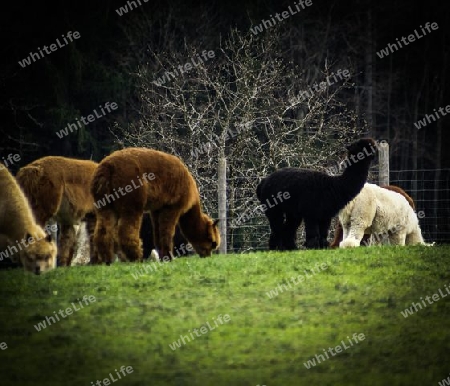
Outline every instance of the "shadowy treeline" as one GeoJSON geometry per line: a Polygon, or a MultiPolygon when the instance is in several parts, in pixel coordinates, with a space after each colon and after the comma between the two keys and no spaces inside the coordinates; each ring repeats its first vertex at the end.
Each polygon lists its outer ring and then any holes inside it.
{"type": "MultiPolygon", "coordinates": [[[[211,2],[175,1],[168,3],[139,0],[129,1],[62,2],[52,5],[40,2],[17,2],[9,4],[0,17],[2,26],[0,106],[2,110],[0,158],[12,153],[21,155],[21,165],[12,165],[12,170],[44,155],[61,155],[99,160],[124,144],[112,134],[116,123],[123,127],[139,119],[141,99],[135,75],[141,66],[154,59],[152,52],[163,54],[197,40],[205,49],[214,50],[233,28],[247,33],[251,28],[274,17],[300,1],[211,2]],[[117,103],[118,109],[103,115],[99,110],[106,102],[117,103]],[[71,124],[79,128],[61,138],[55,133],[71,124]],[[79,33],[79,38],[72,41],[68,38],[68,31],[79,33]],[[121,15],[115,10],[130,5],[134,7],[121,15]],[[21,66],[32,51],[35,55],[29,65],[21,66]],[[91,121],[87,118],[91,113],[96,118],[91,121]]],[[[450,168],[450,158],[447,149],[450,144],[449,117],[443,116],[418,130],[413,124],[450,103],[447,74],[449,50],[450,5],[444,2],[390,2],[353,1],[345,2],[312,0],[312,5],[263,30],[260,34],[270,34],[273,28],[280,28],[292,38],[284,46],[283,58],[298,64],[311,63],[321,69],[328,60],[331,64],[339,57],[348,57],[356,70],[354,80],[359,119],[368,123],[372,136],[391,142],[392,169],[450,168]],[[427,22],[437,22],[439,28],[382,58],[376,53],[417,30],[427,22]],[[306,50],[316,36],[322,37],[314,49],[306,50]]]]}

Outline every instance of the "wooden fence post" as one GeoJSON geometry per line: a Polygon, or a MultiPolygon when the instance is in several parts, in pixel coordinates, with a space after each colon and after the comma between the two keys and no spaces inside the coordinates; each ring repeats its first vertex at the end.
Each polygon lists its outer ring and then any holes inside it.
{"type": "Polygon", "coordinates": [[[383,141],[378,144],[379,154],[379,185],[381,186],[385,185],[389,185],[389,144],[385,141],[383,141]]]}
{"type": "Polygon", "coordinates": [[[218,204],[219,226],[220,231],[221,243],[219,247],[219,251],[222,255],[227,253],[227,184],[226,180],[227,174],[227,161],[225,157],[221,156],[218,163],[218,204]]]}

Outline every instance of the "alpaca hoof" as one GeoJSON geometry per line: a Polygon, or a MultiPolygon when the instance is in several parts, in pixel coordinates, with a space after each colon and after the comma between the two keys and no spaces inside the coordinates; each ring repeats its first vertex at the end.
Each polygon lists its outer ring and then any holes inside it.
{"type": "Polygon", "coordinates": [[[344,248],[359,247],[361,242],[355,239],[351,239],[347,238],[349,239],[344,240],[339,244],[340,248],[344,248]]]}
{"type": "Polygon", "coordinates": [[[150,260],[152,261],[159,262],[160,260],[159,255],[156,249],[153,249],[151,252],[150,256],[150,260]]]}

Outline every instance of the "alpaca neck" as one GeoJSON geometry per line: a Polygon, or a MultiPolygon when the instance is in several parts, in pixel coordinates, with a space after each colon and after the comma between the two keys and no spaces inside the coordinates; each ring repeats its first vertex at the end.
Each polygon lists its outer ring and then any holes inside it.
{"type": "Polygon", "coordinates": [[[367,181],[371,160],[367,158],[351,164],[344,170],[343,174],[337,177],[336,178],[339,197],[338,199],[342,202],[348,203],[350,201],[360,192],[364,185],[367,181]]]}
{"type": "Polygon", "coordinates": [[[198,237],[204,233],[204,223],[201,209],[199,202],[190,209],[184,214],[180,217],[179,222],[180,227],[183,234],[189,241],[195,241],[198,237]]]}

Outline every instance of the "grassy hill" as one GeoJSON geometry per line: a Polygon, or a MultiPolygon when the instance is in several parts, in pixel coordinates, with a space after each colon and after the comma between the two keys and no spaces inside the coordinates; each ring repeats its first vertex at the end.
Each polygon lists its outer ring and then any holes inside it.
{"type": "Polygon", "coordinates": [[[385,246],[346,250],[300,251],[285,253],[265,252],[242,255],[215,256],[209,259],[190,258],[178,259],[174,263],[116,264],[110,266],[61,268],[39,277],[16,270],[1,271],[0,343],[5,342],[7,348],[0,351],[1,364],[0,385],[95,385],[97,380],[110,379],[100,385],[175,385],[179,386],[282,385],[436,385],[449,375],[450,316],[450,283],[450,247],[391,247],[385,246]]]}

